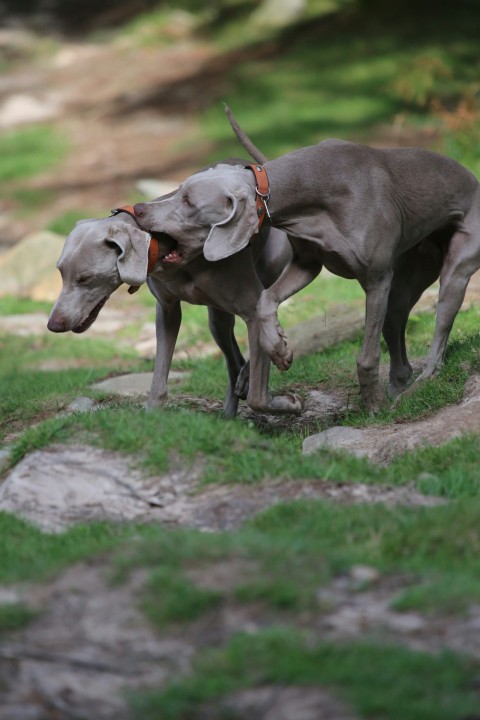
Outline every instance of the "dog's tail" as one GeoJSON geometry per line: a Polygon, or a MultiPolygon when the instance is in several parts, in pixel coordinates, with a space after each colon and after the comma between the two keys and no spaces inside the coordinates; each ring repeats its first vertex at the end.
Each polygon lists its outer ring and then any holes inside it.
{"type": "Polygon", "coordinates": [[[268,161],[268,159],[254,144],[240,127],[230,108],[225,103],[224,105],[225,112],[235,134],[240,142],[254,160],[261,165],[268,161]]]}

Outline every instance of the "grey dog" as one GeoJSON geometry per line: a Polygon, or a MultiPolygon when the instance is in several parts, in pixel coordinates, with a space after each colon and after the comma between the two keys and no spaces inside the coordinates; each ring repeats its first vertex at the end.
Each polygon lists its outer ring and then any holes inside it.
{"type": "MultiPolygon", "coordinates": [[[[324,267],[343,278],[357,279],[366,293],[365,334],[357,365],[362,402],[369,411],[376,411],[385,401],[379,381],[380,340],[382,329],[391,357],[389,394],[396,395],[410,383],[412,371],[406,355],[404,335],[409,312],[424,290],[440,275],[440,292],[434,341],[419,381],[430,377],[440,368],[453,321],[462,303],[469,278],[480,265],[480,188],[475,176],[454,160],[424,149],[408,148],[376,149],[354,143],[333,139],[288,154],[263,164],[271,184],[264,208],[271,226],[286,231],[293,249],[293,258],[276,281],[262,293],[257,309],[260,345],[280,369],[287,369],[293,359],[277,317],[278,305],[312,281],[324,267]]],[[[189,177],[171,197],[135,206],[142,227],[151,231],[162,231],[172,238],[180,256],[202,254],[209,261],[222,262],[245,249],[258,226],[255,175],[248,168],[220,166],[189,177]]]]}
{"type": "Polygon", "coordinates": [[[261,290],[276,279],[291,256],[291,249],[285,233],[267,228],[257,238],[253,248],[246,248],[235,257],[209,264],[200,254],[190,259],[187,255],[180,260],[168,237],[159,237],[159,259],[147,277],[150,235],[138,227],[138,223],[130,213],[124,211],[111,217],[80,221],[67,238],[57,266],[62,274],[62,289],[50,315],[47,327],[54,332],[84,332],[92,325],[109,296],[124,282],[136,288],[146,281],[157,301],[156,318],[157,347],[154,373],[148,401],[148,408],[160,407],[167,401],[167,379],[181,321],[181,300],[208,306],[210,331],[225,357],[228,373],[227,393],[224,405],[224,414],[229,417],[236,416],[239,399],[248,390],[247,401],[253,409],[271,412],[298,412],[302,409],[297,398],[290,396],[272,397],[268,389],[270,360],[258,345],[258,324],[256,309],[261,290]],[[247,322],[250,350],[250,375],[234,335],[235,314],[247,322]]]}

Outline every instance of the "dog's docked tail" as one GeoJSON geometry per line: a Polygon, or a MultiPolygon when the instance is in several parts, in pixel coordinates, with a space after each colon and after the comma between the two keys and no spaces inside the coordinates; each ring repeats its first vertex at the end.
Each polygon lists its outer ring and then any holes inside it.
{"type": "Polygon", "coordinates": [[[246,134],[240,127],[230,108],[225,103],[224,106],[225,112],[232,128],[239,141],[254,160],[261,165],[268,161],[268,159],[254,144],[246,134]]]}

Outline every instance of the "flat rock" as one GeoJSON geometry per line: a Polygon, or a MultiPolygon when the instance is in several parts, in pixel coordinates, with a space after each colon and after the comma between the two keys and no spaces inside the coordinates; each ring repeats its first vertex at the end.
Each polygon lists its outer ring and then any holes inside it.
{"type": "Polygon", "coordinates": [[[59,113],[60,107],[58,102],[54,97],[40,98],[26,94],[15,94],[7,98],[0,107],[0,126],[6,128],[12,126],[42,122],[52,119],[59,113]]]}
{"type": "Polygon", "coordinates": [[[365,456],[369,457],[369,450],[363,445],[364,434],[363,430],[358,429],[346,426],[336,426],[308,437],[304,440],[302,448],[304,454],[309,454],[321,449],[325,449],[346,450],[357,456],[365,456]]]}
{"type": "Polygon", "coordinates": [[[199,485],[203,464],[200,458],[192,465],[171,463],[171,469],[163,475],[147,477],[132,465],[132,458],[119,453],[83,445],[53,445],[44,449],[32,452],[13,468],[0,486],[0,509],[18,515],[48,532],[59,532],[76,523],[98,520],[160,522],[167,525],[178,525],[206,531],[234,530],[248,519],[278,503],[304,499],[325,499],[348,503],[376,503],[432,506],[441,503],[440,499],[422,495],[411,486],[393,487],[355,483],[332,483],[320,480],[304,481],[277,480],[251,485],[199,485]]]}
{"type": "MultiPolygon", "coordinates": [[[[93,391],[94,390],[130,397],[138,396],[145,397],[148,395],[152,381],[153,373],[131,373],[107,379],[92,386],[93,391]]],[[[189,377],[189,373],[177,371],[170,371],[168,379],[169,384],[179,383],[189,377]]]]}
{"type": "Polygon", "coordinates": [[[105,519],[130,520],[141,518],[150,507],[151,496],[142,482],[142,475],[128,467],[128,459],[113,453],[82,445],[68,446],[55,445],[47,449],[31,453],[14,468],[0,487],[0,508],[19,515],[48,532],[58,532],[76,522],[105,519]]]}
{"type": "Polygon", "coordinates": [[[92,398],[84,396],[80,396],[76,398],[67,406],[66,411],[72,413],[78,412],[76,413],[88,412],[92,410],[95,406],[95,402],[92,398]]]}
{"type": "Polygon", "coordinates": [[[445,407],[433,416],[415,422],[385,426],[377,425],[364,428],[334,427],[306,438],[303,443],[303,452],[307,454],[323,449],[346,451],[358,457],[363,457],[380,464],[388,464],[397,455],[425,446],[437,446],[469,432],[480,432],[480,376],[473,376],[467,384],[463,401],[456,405],[445,407]]]}

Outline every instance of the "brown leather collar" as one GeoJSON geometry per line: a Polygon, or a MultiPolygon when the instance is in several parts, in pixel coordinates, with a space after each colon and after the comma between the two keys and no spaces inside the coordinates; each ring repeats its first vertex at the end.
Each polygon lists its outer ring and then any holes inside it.
{"type": "MultiPolygon", "coordinates": [[[[150,241],[148,253],[148,258],[147,275],[152,273],[158,261],[160,252],[159,251],[159,243],[157,238],[150,234],[150,241]]],[[[128,205],[116,208],[111,211],[111,217],[123,212],[124,212],[132,217],[138,225],[138,221],[135,215],[134,208],[135,207],[128,205]]],[[[131,295],[138,290],[140,286],[131,286],[128,291],[131,295]]]]}
{"type": "Polygon", "coordinates": [[[257,214],[259,221],[258,229],[259,231],[266,216],[270,219],[270,215],[267,203],[270,198],[270,190],[268,176],[266,170],[263,166],[256,164],[249,164],[244,167],[251,170],[254,174],[256,183],[256,194],[255,199],[257,214]]]}

